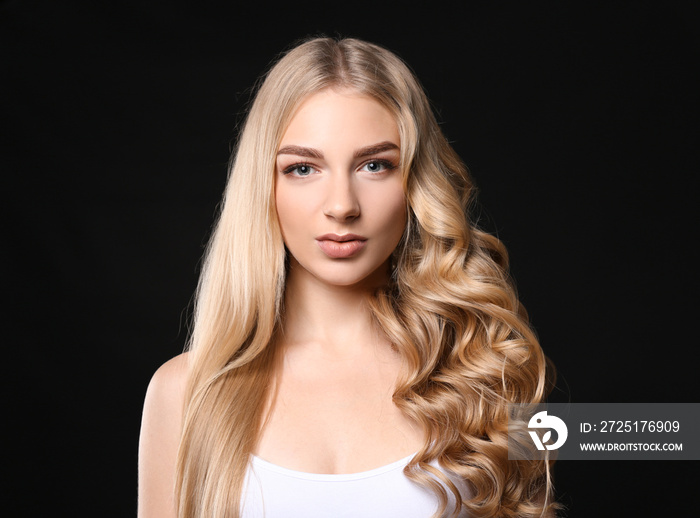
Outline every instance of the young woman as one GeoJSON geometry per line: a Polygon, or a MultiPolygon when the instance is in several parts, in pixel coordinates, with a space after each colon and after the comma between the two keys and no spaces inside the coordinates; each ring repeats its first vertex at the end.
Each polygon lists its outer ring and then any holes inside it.
{"type": "Polygon", "coordinates": [[[146,397],[139,455],[140,517],[283,516],[543,516],[552,506],[548,464],[539,461],[509,461],[507,451],[508,404],[539,402],[545,397],[545,359],[507,272],[507,253],[498,239],[477,229],[467,218],[473,187],[466,169],[442,135],[419,83],[401,60],[382,47],[356,40],[310,39],[287,53],[270,71],[258,91],[234,153],[222,211],[208,249],[197,296],[194,328],[188,351],[165,364],[153,377],[146,397]]]}

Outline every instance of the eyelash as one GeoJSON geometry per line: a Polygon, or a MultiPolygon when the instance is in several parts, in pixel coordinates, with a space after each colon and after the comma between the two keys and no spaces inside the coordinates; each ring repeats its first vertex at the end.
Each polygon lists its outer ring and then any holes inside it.
{"type": "MultiPolygon", "coordinates": [[[[307,163],[303,162],[299,162],[291,165],[286,168],[282,171],[284,175],[287,175],[293,172],[293,171],[302,167],[306,167],[311,169],[315,169],[314,167],[307,163]]],[[[307,175],[300,175],[300,177],[309,176],[307,175]]]]}
{"type": "Polygon", "coordinates": [[[367,166],[368,164],[375,163],[385,168],[381,171],[372,174],[379,174],[385,171],[390,171],[396,168],[396,165],[392,162],[388,160],[382,159],[372,159],[374,160],[369,160],[363,164],[363,168],[367,166]]]}
{"type": "MultiPolygon", "coordinates": [[[[362,166],[362,168],[366,167],[368,164],[375,163],[385,168],[381,171],[375,172],[367,171],[373,174],[380,174],[386,171],[394,170],[397,166],[392,162],[388,160],[382,159],[373,159],[365,162],[362,166]]],[[[282,171],[283,175],[288,175],[292,173],[296,170],[302,167],[306,167],[315,170],[316,168],[310,164],[305,162],[298,162],[300,163],[295,163],[289,166],[282,171]]],[[[301,178],[303,178],[310,175],[295,175],[301,178]]]]}

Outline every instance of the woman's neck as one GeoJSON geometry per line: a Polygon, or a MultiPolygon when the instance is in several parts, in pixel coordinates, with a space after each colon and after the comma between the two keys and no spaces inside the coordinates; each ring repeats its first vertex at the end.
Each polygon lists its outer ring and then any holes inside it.
{"type": "Polygon", "coordinates": [[[318,348],[324,355],[343,356],[353,356],[386,341],[377,330],[367,304],[368,299],[376,288],[386,281],[386,275],[374,275],[359,285],[347,286],[338,286],[329,284],[315,277],[296,262],[292,260],[286,283],[284,324],[281,338],[286,347],[309,347],[318,348]]]}

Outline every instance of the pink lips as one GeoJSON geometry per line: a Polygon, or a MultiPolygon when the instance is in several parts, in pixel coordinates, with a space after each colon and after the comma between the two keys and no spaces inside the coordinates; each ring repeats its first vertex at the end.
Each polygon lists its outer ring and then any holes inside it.
{"type": "Polygon", "coordinates": [[[368,239],[354,234],[346,234],[342,235],[332,234],[326,234],[316,238],[320,248],[328,257],[336,259],[339,258],[349,258],[353,256],[363,249],[368,239]]]}

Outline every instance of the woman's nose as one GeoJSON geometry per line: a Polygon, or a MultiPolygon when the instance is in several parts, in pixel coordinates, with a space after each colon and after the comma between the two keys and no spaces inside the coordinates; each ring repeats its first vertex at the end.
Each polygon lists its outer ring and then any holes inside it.
{"type": "Polygon", "coordinates": [[[345,221],[357,218],[360,214],[360,205],[353,184],[351,176],[343,175],[333,175],[329,183],[327,196],[324,208],[325,215],[339,221],[345,221]]]}

